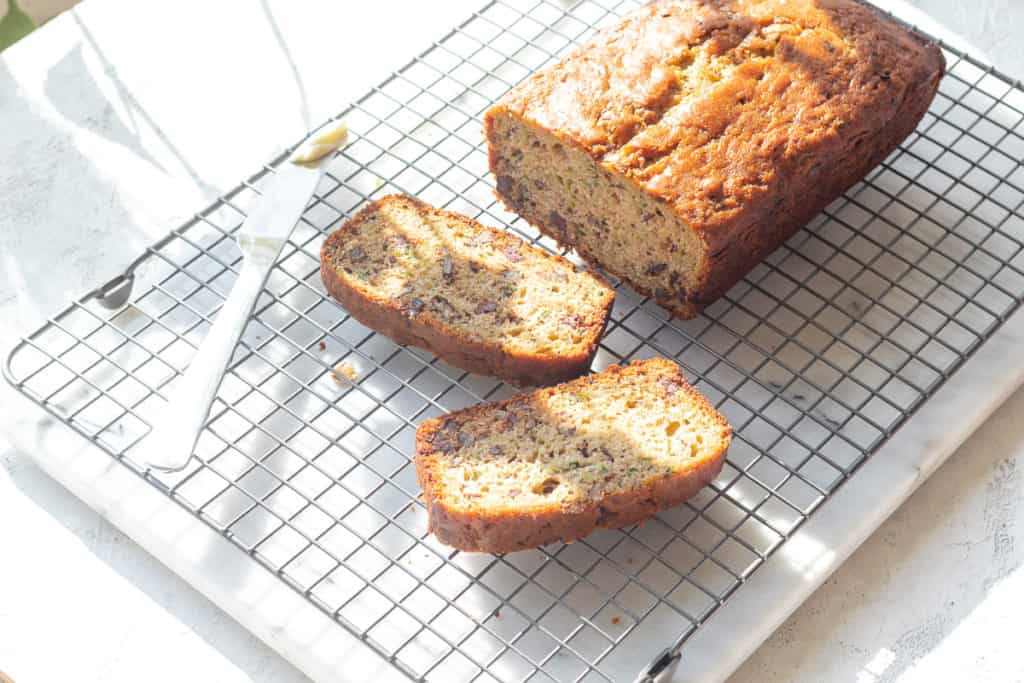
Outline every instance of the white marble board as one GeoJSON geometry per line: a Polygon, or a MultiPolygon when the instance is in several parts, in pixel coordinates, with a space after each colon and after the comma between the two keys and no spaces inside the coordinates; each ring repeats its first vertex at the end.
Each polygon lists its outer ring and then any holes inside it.
{"type": "MultiPolygon", "coordinates": [[[[684,649],[687,664],[679,669],[687,680],[705,673],[712,679],[721,677],[735,666],[856,544],[933,469],[1022,378],[990,364],[976,367],[989,354],[1003,354],[1019,337],[1019,314],[1003,327],[970,364],[960,372],[850,481],[746,583],[736,595],[695,637],[703,646],[684,649]],[[973,382],[985,382],[987,400],[978,400],[976,392],[967,390],[973,382]],[[749,637],[737,640],[735,627],[741,623],[749,637]],[[942,423],[941,439],[929,438],[942,423]],[[886,487],[869,485],[872,480],[886,481],[886,487]],[[723,640],[718,627],[733,635],[723,640]],[[852,513],[857,503],[864,508],[861,514],[852,513]],[[961,405],[965,396],[970,396],[969,405],[961,405]],[[730,631],[729,615],[735,620],[730,631]]],[[[118,505],[111,505],[111,500],[97,499],[104,487],[93,473],[84,474],[87,487],[73,479],[89,459],[73,449],[44,466],[75,491],[101,509],[152,550],[208,594],[217,590],[217,601],[270,642],[281,649],[303,669],[328,678],[344,673],[324,654],[285,629],[271,627],[277,622],[258,615],[270,601],[262,592],[278,593],[253,576],[258,605],[250,604],[250,588],[241,596],[224,588],[240,584],[230,576],[217,588],[217,576],[197,576],[205,573],[220,574],[211,567],[189,567],[186,560],[168,561],[166,553],[189,547],[176,541],[161,548],[160,522],[163,512],[147,520],[139,519],[137,501],[148,497],[141,489],[126,496],[124,489],[108,497],[120,499],[118,505]],[[127,500],[134,510],[117,510],[127,500]],[[76,453],[74,460],[67,460],[68,453],[76,453]]],[[[329,636],[316,636],[333,639],[326,652],[350,651],[335,642],[346,634],[334,635],[340,629],[328,627],[329,636]]],[[[625,674],[627,665],[652,654],[630,649],[630,659],[613,672],[625,674]]],[[[303,622],[301,608],[289,618],[289,624],[300,630],[311,628],[303,622]]],[[[125,472],[106,463],[102,470],[105,476],[123,480],[125,472]]],[[[229,561],[218,554],[213,564],[219,567],[229,561]]],[[[202,542],[215,548],[223,543],[219,540],[202,542]]],[[[634,315],[628,294],[626,311],[634,315]]],[[[172,526],[172,534],[180,533],[178,527],[172,526]]],[[[601,362],[613,360],[607,353],[601,362]]],[[[360,666],[357,681],[365,670],[360,666]]]]}

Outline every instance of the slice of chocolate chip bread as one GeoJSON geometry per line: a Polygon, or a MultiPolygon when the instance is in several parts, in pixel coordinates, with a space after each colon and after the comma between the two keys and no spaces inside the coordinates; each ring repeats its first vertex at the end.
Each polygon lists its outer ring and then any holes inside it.
{"type": "Polygon", "coordinates": [[[617,367],[553,387],[519,395],[497,403],[476,406],[422,423],[416,433],[415,466],[429,516],[429,529],[443,542],[464,551],[511,552],[559,541],[570,542],[600,527],[615,528],[636,523],[691,497],[720,473],[731,437],[729,423],[686,381],[677,364],[660,357],[617,367]]]}
{"type": "Polygon", "coordinates": [[[588,272],[578,272],[571,262],[532,246],[512,234],[483,225],[463,215],[441,210],[406,196],[392,195],[371,203],[327,239],[321,248],[321,275],[327,291],[360,322],[398,341],[427,349],[453,365],[472,372],[493,375],[520,385],[545,385],[578,376],[589,368],[610,312],[615,293],[600,277],[588,272]]]}

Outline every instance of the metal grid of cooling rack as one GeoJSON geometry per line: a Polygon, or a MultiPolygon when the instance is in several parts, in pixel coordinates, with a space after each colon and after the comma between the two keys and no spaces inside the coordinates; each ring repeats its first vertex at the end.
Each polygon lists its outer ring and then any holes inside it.
{"type": "Polygon", "coordinates": [[[645,680],[676,658],[688,638],[796,528],[1020,305],[1024,292],[1024,89],[989,68],[948,48],[949,70],[928,116],[900,149],[695,321],[671,321],[660,308],[622,286],[594,368],[656,354],[674,358],[735,427],[734,443],[721,476],[697,497],[640,527],[595,533],[582,542],[502,556],[455,553],[428,536],[411,460],[414,427],[425,417],[511,394],[511,388],[486,377],[468,375],[366,329],[325,297],[318,275],[318,246],[329,228],[371,198],[399,190],[512,230],[549,249],[556,245],[494,203],[479,116],[506,89],[636,3],[584,0],[567,9],[545,0],[527,6],[499,0],[486,6],[344,112],[354,140],[332,165],[269,279],[188,469],[172,476],[146,470],[132,454],[223,302],[241,263],[232,236],[274,165],[270,165],[147,251],[124,276],[73,303],[13,350],[4,372],[16,387],[211,526],[416,680],[645,680]],[[114,314],[97,304],[105,292],[131,281],[137,293],[114,314]]]}

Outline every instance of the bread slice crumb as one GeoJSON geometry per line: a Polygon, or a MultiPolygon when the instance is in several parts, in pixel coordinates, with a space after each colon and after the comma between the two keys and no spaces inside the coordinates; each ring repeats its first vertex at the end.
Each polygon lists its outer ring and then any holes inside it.
{"type": "Polygon", "coordinates": [[[729,423],[688,383],[676,362],[654,357],[552,387],[518,395],[504,401],[476,406],[423,422],[417,430],[415,464],[427,509],[429,529],[444,543],[466,551],[505,552],[530,548],[558,541],[571,542],[600,527],[613,528],[636,524],[692,496],[720,472],[731,437],[729,423]]]}
{"type": "Polygon", "coordinates": [[[337,384],[344,385],[346,379],[350,382],[354,383],[358,377],[357,369],[347,361],[344,361],[333,367],[332,377],[337,384]]]}
{"type": "Polygon", "coordinates": [[[495,376],[519,385],[544,385],[573,378],[588,371],[608,319],[615,292],[604,280],[505,231],[487,227],[467,217],[436,208],[407,196],[392,195],[370,204],[326,240],[321,251],[321,275],[327,291],[359,322],[398,341],[430,350],[452,365],[473,372],[495,376]]]}

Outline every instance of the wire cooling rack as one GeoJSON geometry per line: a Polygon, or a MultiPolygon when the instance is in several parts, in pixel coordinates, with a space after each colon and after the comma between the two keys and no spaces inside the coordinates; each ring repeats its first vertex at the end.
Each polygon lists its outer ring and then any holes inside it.
{"type": "Polygon", "coordinates": [[[513,393],[493,379],[463,373],[418,350],[402,347],[362,326],[325,296],[318,275],[318,247],[329,229],[371,198],[398,190],[505,227],[551,250],[557,246],[495,203],[486,164],[480,114],[510,87],[636,3],[586,0],[568,9],[544,0],[528,6],[501,0],[486,6],[344,112],[354,139],[332,165],[269,279],[187,470],[173,475],[146,470],[135,451],[236,278],[241,260],[232,235],[273,168],[271,164],[151,248],[122,276],[71,304],[13,350],[4,369],[13,385],[227,538],[415,680],[648,680],[679,657],[687,639],[1020,305],[1024,291],[1024,89],[992,69],[946,47],[949,70],[928,116],[897,152],[694,321],[669,320],[663,310],[622,286],[594,368],[655,354],[674,358],[735,427],[734,441],[722,474],[696,498],[639,527],[594,533],[582,542],[502,556],[455,553],[428,536],[411,459],[415,427],[424,418],[513,393]],[[102,307],[133,286],[135,294],[116,313],[102,307]]]}

